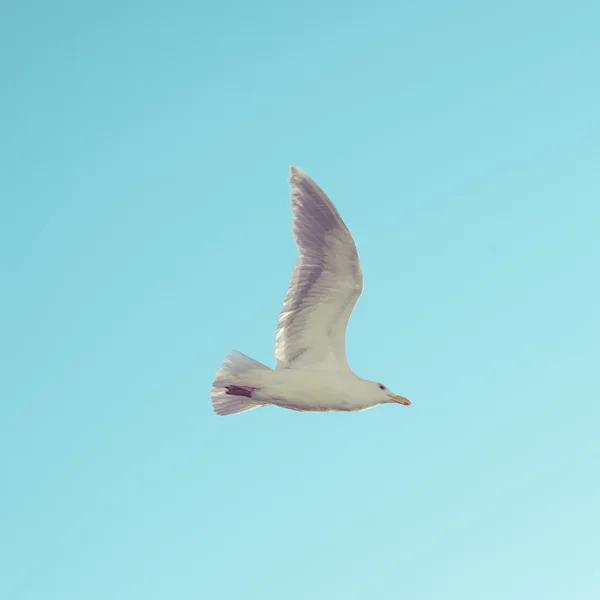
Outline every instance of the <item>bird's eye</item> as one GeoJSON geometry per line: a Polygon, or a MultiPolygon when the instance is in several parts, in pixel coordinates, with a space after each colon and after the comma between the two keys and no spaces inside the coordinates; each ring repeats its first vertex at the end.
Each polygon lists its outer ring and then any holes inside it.
{"type": "Polygon", "coordinates": [[[386,389],[384,385],[380,384],[379,385],[379,389],[384,390],[386,389]]]}

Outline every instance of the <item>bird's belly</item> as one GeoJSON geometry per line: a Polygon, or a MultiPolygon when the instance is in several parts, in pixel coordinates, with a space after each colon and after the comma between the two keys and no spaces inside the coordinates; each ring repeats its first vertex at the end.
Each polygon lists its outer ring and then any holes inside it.
{"type": "Polygon", "coordinates": [[[348,386],[338,386],[335,382],[324,376],[318,379],[314,379],[291,372],[285,379],[264,390],[270,397],[270,403],[275,405],[293,410],[305,412],[348,412],[360,411],[371,407],[362,405],[349,393],[348,386]]]}

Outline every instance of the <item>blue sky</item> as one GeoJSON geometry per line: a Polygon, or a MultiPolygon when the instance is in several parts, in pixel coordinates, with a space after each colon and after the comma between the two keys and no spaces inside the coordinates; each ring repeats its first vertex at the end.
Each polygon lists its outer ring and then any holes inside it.
{"type": "Polygon", "coordinates": [[[0,469],[0,565],[3,596],[12,600],[299,599],[591,599],[600,593],[599,385],[600,137],[598,2],[239,2],[108,2],[5,3],[1,10],[0,258],[2,271],[0,469]],[[310,174],[334,200],[357,241],[365,273],[365,291],[350,323],[347,352],[354,371],[412,399],[413,407],[386,406],[360,414],[312,415],[269,408],[226,419],[212,415],[209,386],[224,356],[234,347],[272,366],[276,320],[295,261],[287,178],[291,162],[310,174]]]}

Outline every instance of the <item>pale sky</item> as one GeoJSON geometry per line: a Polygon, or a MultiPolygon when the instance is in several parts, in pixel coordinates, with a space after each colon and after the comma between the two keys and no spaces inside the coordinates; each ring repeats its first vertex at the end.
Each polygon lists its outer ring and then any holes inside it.
{"type": "Polygon", "coordinates": [[[106,2],[8,2],[1,14],[0,255],[2,278],[0,417],[0,588],[9,600],[366,600],[589,600],[600,596],[599,384],[600,140],[600,5],[596,2],[248,2],[106,2]],[[208,392],[223,357],[235,348],[273,367],[274,330],[295,260],[287,177],[292,162],[308,173],[332,198],[357,241],[366,287],[349,326],[348,355],[355,372],[412,399],[413,407],[385,406],[360,414],[301,414],[270,407],[228,419],[213,415],[208,392]]]}

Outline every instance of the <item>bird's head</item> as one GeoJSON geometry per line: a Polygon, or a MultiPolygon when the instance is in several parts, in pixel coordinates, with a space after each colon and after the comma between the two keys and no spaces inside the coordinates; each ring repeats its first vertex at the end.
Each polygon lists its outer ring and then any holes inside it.
{"type": "Polygon", "coordinates": [[[402,396],[396,395],[392,392],[384,385],[376,382],[372,382],[373,386],[374,386],[380,403],[397,403],[406,406],[410,406],[411,402],[406,398],[402,396]]]}

